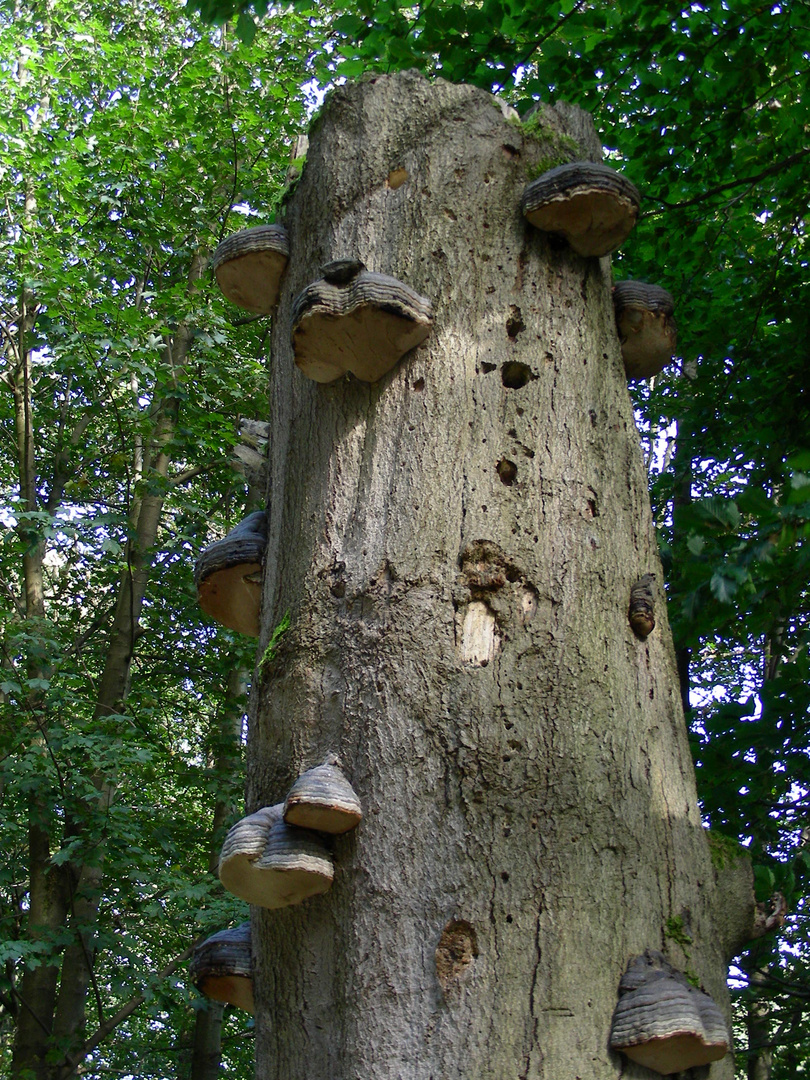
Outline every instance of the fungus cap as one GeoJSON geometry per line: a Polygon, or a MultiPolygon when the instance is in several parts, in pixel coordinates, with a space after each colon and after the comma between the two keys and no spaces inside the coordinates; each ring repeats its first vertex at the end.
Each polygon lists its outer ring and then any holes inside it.
{"type": "Polygon", "coordinates": [[[227,834],[220,856],[219,865],[220,881],[227,890],[251,904],[271,909],[297,904],[311,896],[325,891],[331,886],[334,870],[331,854],[321,838],[313,832],[288,826],[282,821],[283,803],[261,810],[237,823],[227,834]]]}
{"type": "Polygon", "coordinates": [[[197,561],[194,572],[198,593],[198,601],[203,611],[222,625],[249,636],[258,637],[261,595],[261,567],[266,544],[266,516],[262,510],[248,516],[225,537],[203,550],[197,561]]]}
{"type": "Polygon", "coordinates": [[[237,927],[216,932],[196,947],[193,954],[190,969],[191,978],[201,993],[215,1001],[231,1004],[253,1014],[254,1008],[250,922],[246,922],[237,927]]]}
{"type": "Polygon", "coordinates": [[[323,277],[307,286],[295,299],[292,310],[292,342],[296,363],[303,373],[317,382],[329,383],[350,372],[361,381],[375,382],[393,368],[403,355],[423,342],[432,327],[432,307],[429,301],[395,278],[367,271],[359,260],[341,259],[322,267],[323,277]]]}
{"type": "Polygon", "coordinates": [[[579,161],[558,166],[546,172],[526,186],[521,201],[521,211],[530,223],[543,231],[563,235],[574,250],[582,256],[604,256],[617,249],[629,235],[637,221],[640,199],[638,191],[632,183],[616,171],[601,163],[579,161]]]}
{"type": "Polygon", "coordinates": [[[613,290],[614,309],[626,375],[630,379],[652,378],[671,362],[676,347],[677,329],[673,316],[674,302],[670,293],[658,286],[642,282],[622,281],[615,284],[613,290]]]}
{"type": "Polygon", "coordinates": [[[213,252],[212,265],[221,291],[233,304],[258,314],[269,314],[278,302],[281,278],[289,257],[289,243],[286,231],[278,224],[244,229],[224,239],[213,252]]]}
{"type": "Polygon", "coordinates": [[[665,1076],[719,1060],[730,1050],[730,1039],[725,1019],[711,997],[691,985],[683,974],[671,966],[660,953],[648,950],[644,955],[631,960],[619,986],[620,997],[613,1016],[610,1049],[619,1050],[632,1060],[665,1076]]]}
{"type": "Polygon", "coordinates": [[[307,771],[296,780],[287,796],[284,811],[284,819],[288,824],[332,834],[342,834],[356,827],[362,818],[362,809],[358,798],[345,776],[338,766],[331,764],[323,764],[307,771]]]}

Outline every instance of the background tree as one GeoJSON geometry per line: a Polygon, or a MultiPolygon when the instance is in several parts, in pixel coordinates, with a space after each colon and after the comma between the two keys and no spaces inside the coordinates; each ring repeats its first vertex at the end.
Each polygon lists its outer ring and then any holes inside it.
{"type": "Polygon", "coordinates": [[[2,747],[3,1023],[14,1028],[13,1055],[3,1060],[7,1076],[68,1077],[90,1052],[97,1069],[129,1069],[136,1044],[144,1075],[165,1075],[167,1055],[179,1076],[189,1074],[194,1007],[203,1004],[186,988],[183,967],[194,939],[244,915],[244,907],[222,896],[209,869],[216,833],[241,801],[240,751],[228,698],[229,670],[244,667],[251,645],[210,629],[197,611],[191,572],[196,551],[241,515],[247,494],[228,464],[239,415],[264,412],[263,326],[236,318],[209,288],[207,256],[241,206],[271,208],[284,182],[289,136],[303,116],[300,65],[291,45],[298,23],[292,15],[264,37],[264,48],[278,53],[270,81],[255,80],[255,61],[223,32],[201,32],[160,6],[45,4],[6,9],[2,15],[3,87],[8,104],[0,146],[5,199],[0,272],[3,348],[4,527],[0,572],[4,613],[2,747]],[[107,1040],[118,1030],[127,1033],[119,1047],[107,1040]]]}

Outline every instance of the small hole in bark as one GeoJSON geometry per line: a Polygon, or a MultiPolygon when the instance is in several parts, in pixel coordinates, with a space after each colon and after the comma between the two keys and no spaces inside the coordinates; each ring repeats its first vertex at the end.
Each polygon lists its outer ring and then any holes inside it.
{"type": "Polygon", "coordinates": [[[507,915],[506,918],[506,922],[510,924],[514,921],[512,915],[507,915]]]}
{"type": "Polygon", "coordinates": [[[520,333],[525,329],[525,324],[522,319],[521,310],[515,305],[511,305],[510,309],[510,313],[506,321],[506,328],[509,339],[515,341],[520,333]]]}
{"type": "Polygon", "coordinates": [[[505,155],[507,159],[511,159],[520,156],[520,150],[516,147],[512,145],[508,144],[503,144],[502,148],[505,155]]]}
{"type": "Polygon", "coordinates": [[[425,386],[425,379],[420,377],[413,383],[412,388],[416,391],[420,391],[424,390],[425,386]]]}
{"type": "Polygon", "coordinates": [[[517,467],[515,463],[507,459],[503,458],[497,463],[496,468],[502,483],[507,486],[512,486],[516,478],[517,472],[517,467]]]}
{"type": "Polygon", "coordinates": [[[501,875],[501,879],[504,883],[509,881],[509,876],[508,872],[502,872],[501,875]]]}
{"type": "Polygon", "coordinates": [[[497,365],[486,362],[482,362],[481,369],[484,374],[487,374],[491,372],[496,369],[497,365]]]}
{"type": "Polygon", "coordinates": [[[397,189],[408,180],[408,171],[401,167],[393,170],[389,174],[387,181],[390,189],[397,189]]]}
{"type": "Polygon", "coordinates": [[[466,921],[453,919],[447,924],[443,931],[436,950],[436,967],[438,979],[443,990],[447,990],[462,974],[478,955],[477,937],[473,926],[466,921]]]}
{"type": "Polygon", "coordinates": [[[528,365],[515,361],[511,361],[503,365],[501,371],[502,382],[505,387],[513,389],[519,389],[525,386],[532,378],[532,373],[528,365]]]}

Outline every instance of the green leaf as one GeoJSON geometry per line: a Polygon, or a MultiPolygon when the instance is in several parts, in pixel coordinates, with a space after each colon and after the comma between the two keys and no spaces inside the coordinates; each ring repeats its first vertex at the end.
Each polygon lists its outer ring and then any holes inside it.
{"type": "Polygon", "coordinates": [[[252,16],[242,11],[237,19],[236,28],[237,35],[245,45],[252,45],[256,34],[256,24],[252,16]]]}

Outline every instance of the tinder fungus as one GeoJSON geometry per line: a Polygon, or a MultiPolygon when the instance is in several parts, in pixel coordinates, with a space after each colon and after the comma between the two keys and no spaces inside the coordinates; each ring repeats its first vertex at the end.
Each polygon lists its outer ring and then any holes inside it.
{"type": "Polygon", "coordinates": [[[309,770],[300,776],[292,786],[285,802],[284,819],[287,824],[332,834],[342,834],[356,827],[362,818],[362,810],[355,792],[342,772],[336,765],[325,764],[309,770]]]}
{"type": "Polygon", "coordinates": [[[674,303],[672,295],[659,286],[633,281],[617,282],[613,289],[613,299],[617,326],[625,369],[628,379],[649,378],[658,374],[672,359],[676,346],[676,325],[673,317],[674,303]]]}
{"type": "Polygon", "coordinates": [[[367,271],[358,260],[341,259],[322,267],[322,277],[305,288],[294,301],[292,312],[292,343],[297,365],[304,374],[317,382],[328,383],[349,372],[362,381],[374,382],[387,373],[403,355],[424,341],[432,325],[432,307],[429,301],[395,278],[367,271]]]}
{"type": "Polygon", "coordinates": [[[199,991],[214,1001],[231,1004],[252,1014],[254,1010],[250,923],[246,922],[237,927],[223,930],[209,937],[194,949],[190,969],[192,981],[199,991]]]}
{"type": "Polygon", "coordinates": [[[691,985],[683,974],[671,966],[660,953],[649,950],[631,960],[619,986],[619,1000],[614,1012],[610,1041],[611,1049],[620,1051],[633,1061],[664,1075],[677,1073],[721,1059],[730,1049],[730,1037],[723,1014],[709,996],[691,985]]]}
{"type": "Polygon", "coordinates": [[[631,587],[628,616],[630,624],[634,632],[639,638],[644,639],[651,633],[655,626],[653,588],[655,579],[653,574],[646,574],[631,587]]]}
{"type": "Polygon", "coordinates": [[[266,544],[266,518],[263,511],[257,511],[246,518],[225,537],[203,550],[195,566],[195,581],[198,592],[198,601],[203,611],[222,625],[252,637],[258,637],[261,593],[261,566],[266,544]]]}
{"type": "Polygon", "coordinates": [[[522,196],[521,210],[530,223],[543,231],[563,235],[576,252],[584,256],[603,256],[617,249],[632,231],[638,217],[640,198],[636,187],[618,172],[600,163],[581,161],[559,166],[548,171],[527,185],[522,196]]]}
{"type": "Polygon", "coordinates": [[[281,226],[269,225],[244,229],[224,239],[213,252],[212,263],[219,287],[226,298],[236,305],[254,313],[269,314],[277,304],[281,277],[288,261],[289,245],[287,233],[281,226]]]}
{"type": "Polygon", "coordinates": [[[219,862],[219,879],[228,891],[252,904],[271,909],[297,904],[311,896],[324,892],[332,885],[334,869],[330,852],[318,834],[286,825],[282,820],[283,804],[261,810],[234,825],[224,840],[219,862]]]}

